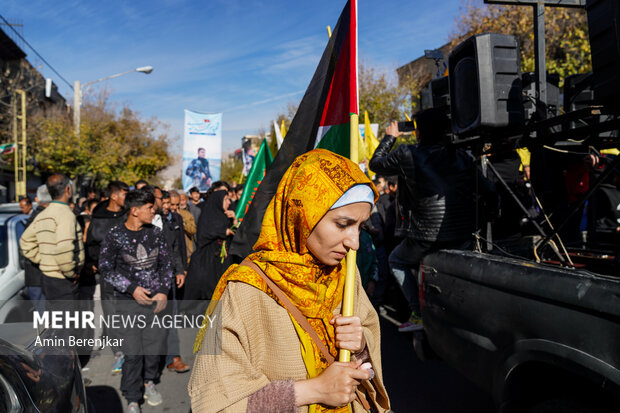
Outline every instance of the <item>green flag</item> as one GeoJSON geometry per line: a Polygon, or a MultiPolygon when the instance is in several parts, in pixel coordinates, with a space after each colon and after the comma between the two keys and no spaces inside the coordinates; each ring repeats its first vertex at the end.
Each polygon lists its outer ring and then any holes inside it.
{"type": "Polygon", "coordinates": [[[256,192],[266,173],[267,168],[270,166],[273,160],[272,156],[267,144],[267,139],[264,139],[254,160],[246,181],[241,199],[240,199],[236,208],[236,215],[239,221],[242,222],[256,192]]]}

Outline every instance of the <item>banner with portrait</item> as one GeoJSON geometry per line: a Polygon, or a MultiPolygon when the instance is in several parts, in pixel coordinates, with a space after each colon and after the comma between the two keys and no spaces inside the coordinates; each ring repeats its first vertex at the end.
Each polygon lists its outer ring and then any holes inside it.
{"type": "Polygon", "coordinates": [[[197,187],[201,193],[206,192],[213,182],[220,180],[222,136],[222,113],[202,113],[185,110],[184,139],[182,173],[183,189],[187,192],[193,187],[197,187]]]}

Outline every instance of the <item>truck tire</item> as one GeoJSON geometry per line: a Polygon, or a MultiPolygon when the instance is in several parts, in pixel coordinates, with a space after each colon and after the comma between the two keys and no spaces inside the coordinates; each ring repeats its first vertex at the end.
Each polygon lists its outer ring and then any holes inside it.
{"type": "Polygon", "coordinates": [[[599,411],[587,406],[581,402],[562,399],[548,399],[540,402],[533,406],[527,413],[599,413],[599,411]]]}

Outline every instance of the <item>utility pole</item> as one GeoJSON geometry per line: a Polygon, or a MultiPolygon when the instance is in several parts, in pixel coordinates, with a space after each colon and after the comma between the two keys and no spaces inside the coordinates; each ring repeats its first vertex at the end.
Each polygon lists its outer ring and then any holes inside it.
{"type": "Polygon", "coordinates": [[[546,118],[547,98],[546,54],[545,29],[545,7],[585,8],[586,0],[483,0],[487,4],[531,6],[533,8],[534,18],[535,58],[535,70],[537,98],[537,106],[545,107],[544,116],[546,118]]]}
{"type": "Polygon", "coordinates": [[[75,134],[79,137],[80,133],[81,113],[81,105],[82,93],[80,81],[76,80],[74,83],[73,92],[74,90],[74,103],[73,120],[74,124],[75,134]]]}
{"type": "Polygon", "coordinates": [[[15,169],[15,200],[18,201],[20,196],[26,196],[26,155],[27,145],[26,122],[26,94],[24,90],[16,89],[13,98],[13,139],[15,143],[14,153],[15,169]],[[18,104],[18,97],[21,99],[18,104]]]}

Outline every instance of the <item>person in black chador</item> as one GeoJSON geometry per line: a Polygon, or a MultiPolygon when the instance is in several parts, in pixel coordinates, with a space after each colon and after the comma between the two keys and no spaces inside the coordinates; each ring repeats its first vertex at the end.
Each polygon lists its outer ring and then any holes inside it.
{"type": "Polygon", "coordinates": [[[200,192],[206,192],[211,184],[212,179],[210,173],[208,160],[206,158],[206,150],[203,148],[198,148],[198,157],[192,161],[184,173],[192,179],[192,186],[198,187],[200,192]]]}
{"type": "Polygon", "coordinates": [[[227,191],[216,191],[210,195],[205,204],[198,223],[196,240],[197,246],[196,251],[192,254],[187,275],[184,300],[201,300],[210,299],[219,279],[229,264],[226,255],[227,245],[223,245],[229,236],[235,235],[230,228],[232,220],[226,212],[231,201],[227,191]]]}

